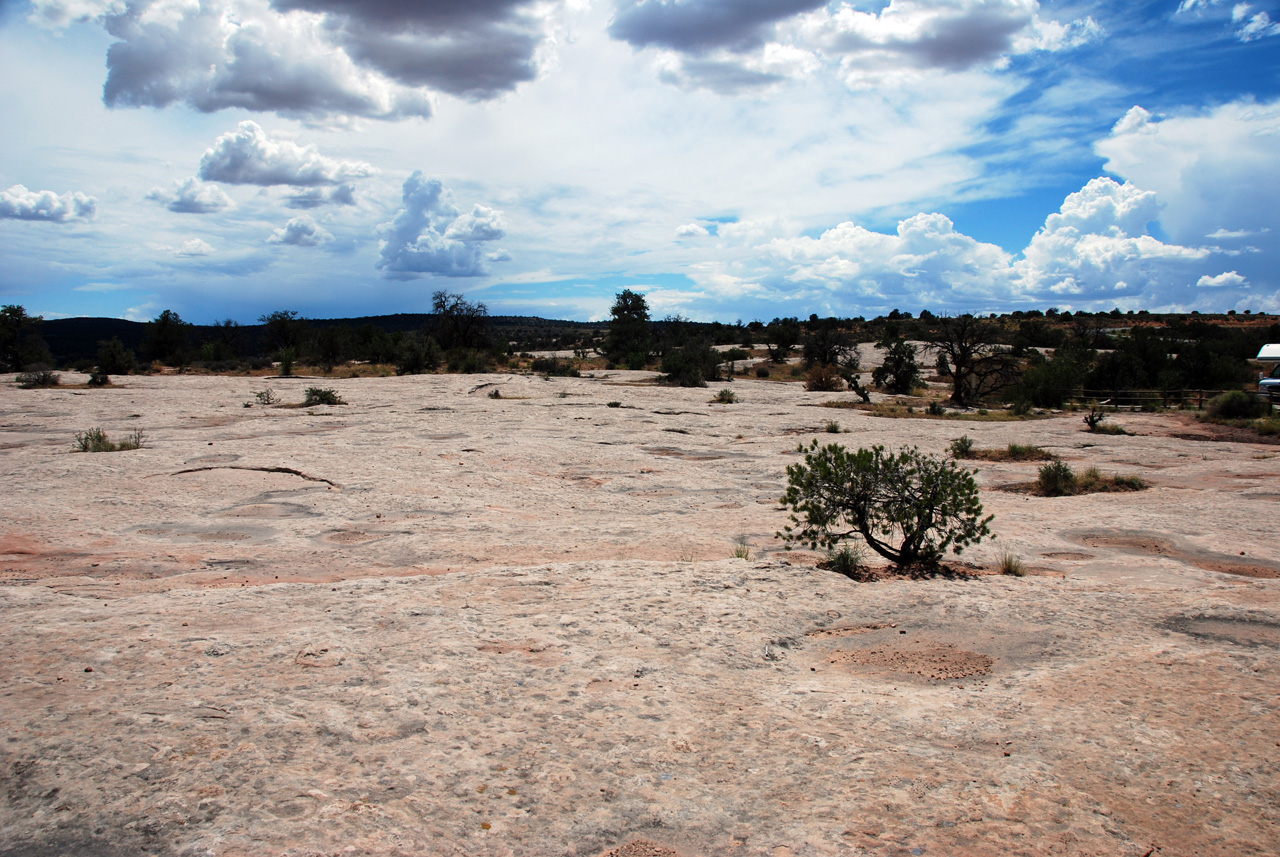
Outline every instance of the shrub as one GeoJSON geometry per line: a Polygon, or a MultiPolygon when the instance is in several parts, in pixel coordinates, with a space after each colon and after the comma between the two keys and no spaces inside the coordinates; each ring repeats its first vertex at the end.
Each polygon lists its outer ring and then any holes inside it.
{"type": "Polygon", "coordinates": [[[791,510],[791,524],[778,534],[785,541],[829,548],[858,533],[874,551],[899,566],[935,566],[948,549],[957,554],[989,533],[990,516],[982,518],[982,508],[973,474],[944,459],[928,456],[912,446],[888,455],[882,445],[852,453],[835,443],[820,448],[815,439],[807,448],[804,463],[788,466],[788,488],[780,503],[791,510]]]}
{"type": "Polygon", "coordinates": [[[836,392],[844,389],[846,385],[845,379],[836,366],[830,365],[816,365],[807,372],[804,384],[805,390],[813,392],[836,392]]]}
{"type": "Polygon", "coordinates": [[[1269,408],[1268,404],[1244,391],[1234,390],[1222,394],[1209,401],[1206,407],[1206,415],[1211,418],[1228,419],[1253,419],[1265,416],[1269,408]]]}
{"type": "Polygon", "coordinates": [[[255,391],[253,394],[258,404],[263,406],[267,406],[277,404],[280,400],[271,388],[260,391],[255,391]]]}
{"type": "Polygon", "coordinates": [[[118,442],[112,442],[101,428],[94,427],[82,432],[77,433],[74,446],[75,451],[84,452],[104,452],[133,450],[141,448],[145,439],[141,430],[134,430],[125,440],[118,442]]]}
{"type": "Polygon", "coordinates": [[[999,562],[999,567],[1001,574],[1020,577],[1026,576],[1026,569],[1022,560],[1008,551],[1001,555],[999,562]]]}
{"type": "Polygon", "coordinates": [[[1045,464],[1040,468],[1036,486],[1037,492],[1045,496],[1063,496],[1075,494],[1078,489],[1078,482],[1075,473],[1065,462],[1055,461],[1045,464]]]}
{"type": "Polygon", "coordinates": [[[117,336],[111,339],[99,341],[97,353],[97,368],[100,373],[126,375],[133,371],[136,364],[136,358],[132,350],[126,348],[117,336]]]}
{"type": "Polygon", "coordinates": [[[280,374],[287,377],[292,376],[294,364],[296,360],[296,352],[291,348],[284,348],[279,353],[280,374]]]}
{"type": "Polygon", "coordinates": [[[1057,457],[1052,453],[1038,446],[1009,443],[1004,455],[1007,460],[1018,461],[1053,460],[1057,457]]]}
{"type": "Polygon", "coordinates": [[[488,394],[488,398],[498,400],[503,398],[500,389],[496,388],[488,394]]]}
{"type": "Polygon", "coordinates": [[[1148,486],[1147,482],[1139,476],[1114,474],[1109,476],[1105,475],[1096,467],[1090,467],[1079,477],[1077,489],[1077,493],[1125,492],[1145,490],[1148,486]]]}
{"type": "Polygon", "coordinates": [[[111,386],[110,378],[107,373],[99,372],[94,372],[89,374],[88,387],[100,387],[111,386]]]}
{"type": "Polygon", "coordinates": [[[765,379],[770,377],[770,370],[767,364],[758,364],[755,368],[756,378],[765,379]]]}
{"type": "Polygon", "coordinates": [[[750,561],[752,557],[748,540],[746,535],[739,535],[735,540],[735,547],[733,553],[734,558],[746,561],[750,561]]]}
{"type": "Polygon", "coordinates": [[[738,400],[735,393],[731,390],[727,389],[722,389],[717,394],[712,401],[713,403],[726,404],[732,404],[737,403],[738,400]]]}
{"type": "Polygon", "coordinates": [[[862,575],[863,553],[855,546],[851,546],[846,544],[828,551],[826,558],[819,565],[824,568],[854,579],[861,579],[862,575]]]}
{"type": "Polygon", "coordinates": [[[532,360],[531,371],[550,377],[580,377],[580,372],[568,361],[562,361],[554,357],[540,357],[532,360]]]}
{"type": "Polygon", "coordinates": [[[950,443],[949,450],[953,458],[959,459],[968,458],[973,451],[974,447],[973,440],[966,435],[955,439],[950,443]]]}
{"type": "Polygon", "coordinates": [[[1098,431],[1099,427],[1106,418],[1106,413],[1098,409],[1095,405],[1091,405],[1089,413],[1083,417],[1083,422],[1086,424],[1089,431],[1094,432],[1098,431]]]}
{"type": "Polygon", "coordinates": [[[662,382],[669,385],[685,387],[706,387],[708,380],[719,380],[719,356],[707,342],[695,342],[672,350],[663,356],[660,370],[665,374],[662,382]]]}
{"type": "Polygon", "coordinates": [[[346,405],[345,401],[339,397],[335,390],[328,388],[321,388],[311,387],[306,390],[303,406],[330,405],[346,405]]]}
{"type": "Polygon", "coordinates": [[[39,370],[20,373],[14,378],[18,386],[25,389],[53,387],[60,384],[60,375],[49,370],[39,370]]]}
{"type": "Polygon", "coordinates": [[[841,427],[838,421],[830,420],[825,425],[825,432],[830,433],[839,434],[841,431],[841,427]]]}
{"type": "Polygon", "coordinates": [[[944,416],[946,412],[945,407],[940,402],[934,401],[929,403],[926,410],[927,413],[932,416],[944,416]]]}

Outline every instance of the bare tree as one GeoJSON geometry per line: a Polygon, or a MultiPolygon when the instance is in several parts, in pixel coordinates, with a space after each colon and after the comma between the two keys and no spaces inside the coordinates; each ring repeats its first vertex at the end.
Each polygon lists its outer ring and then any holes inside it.
{"type": "Polygon", "coordinates": [[[956,407],[964,407],[1014,382],[1018,378],[1019,362],[1009,348],[998,341],[999,328],[989,320],[967,314],[961,316],[937,318],[937,327],[926,340],[928,346],[937,352],[941,362],[944,358],[949,368],[953,387],[951,401],[956,407]]]}

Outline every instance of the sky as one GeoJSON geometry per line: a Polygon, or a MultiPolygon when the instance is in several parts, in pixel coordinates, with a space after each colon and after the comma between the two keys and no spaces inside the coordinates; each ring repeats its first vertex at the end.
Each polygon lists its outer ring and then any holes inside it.
{"type": "Polygon", "coordinates": [[[439,289],[485,303],[491,314],[605,320],[618,291],[642,292],[654,318],[742,321],[909,312],[1004,312],[1022,309],[1280,312],[1280,0],[1128,2],[969,0],[862,2],[795,0],[0,0],[0,301],[46,317],[99,316],[148,320],[169,308],[191,323],[250,322],[279,309],[318,319],[428,310],[439,289]]]}

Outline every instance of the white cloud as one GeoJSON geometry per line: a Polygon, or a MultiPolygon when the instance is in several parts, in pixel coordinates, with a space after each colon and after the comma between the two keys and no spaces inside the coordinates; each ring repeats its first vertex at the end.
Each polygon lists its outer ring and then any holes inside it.
{"type": "Polygon", "coordinates": [[[1236,33],[1242,42],[1249,42],[1280,34],[1280,23],[1272,22],[1267,12],[1261,11],[1244,21],[1236,33]]]}
{"type": "Polygon", "coordinates": [[[204,214],[215,213],[233,206],[232,201],[224,191],[215,184],[208,184],[197,178],[192,177],[181,181],[176,181],[171,189],[153,188],[145,198],[161,203],[172,212],[204,214]]]}
{"type": "Polygon", "coordinates": [[[376,174],[377,170],[367,162],[341,161],[321,156],[314,145],[302,146],[288,140],[272,140],[253,120],[239,123],[237,131],[221,135],[212,147],[206,150],[201,160],[199,174],[202,179],[221,181],[234,184],[273,185],[288,185],[298,187],[310,187],[339,184],[352,179],[365,178],[376,174]]]}
{"type": "Polygon", "coordinates": [[[49,191],[30,191],[20,183],[0,192],[0,219],[11,219],[63,223],[73,220],[90,220],[96,216],[97,200],[78,191],[60,194],[49,191]]]}
{"type": "Polygon", "coordinates": [[[1230,271],[1214,276],[1205,275],[1200,277],[1196,285],[1201,288],[1214,288],[1233,287],[1238,288],[1247,285],[1245,278],[1235,271],[1230,271]]]}
{"type": "Polygon", "coordinates": [[[267,243],[306,247],[316,247],[333,239],[333,235],[325,231],[310,215],[301,215],[289,220],[284,227],[275,229],[270,236],[266,239],[267,243]]]}
{"type": "Polygon", "coordinates": [[[689,238],[704,237],[709,235],[709,230],[704,226],[696,222],[682,225],[678,227],[675,231],[676,236],[680,238],[689,238]]]}
{"type": "Polygon", "coordinates": [[[1233,239],[1232,251],[1242,277],[1256,286],[1277,283],[1275,272],[1280,269],[1280,198],[1275,177],[1280,174],[1280,101],[1265,103],[1243,100],[1195,112],[1159,117],[1135,108],[1094,150],[1106,160],[1106,170],[1157,194],[1161,204],[1158,214],[1160,227],[1175,243],[1194,244],[1209,236],[1212,240],[1233,239]]]}
{"type": "Polygon", "coordinates": [[[1108,178],[1097,178],[1066,198],[1059,212],[1050,215],[1027,247],[1018,266],[1021,276],[1020,290],[1026,294],[1050,299],[1056,295],[1070,295],[1082,300],[1103,300],[1117,292],[1143,293],[1187,284],[1194,275],[1190,263],[1200,262],[1210,255],[1209,249],[1164,243],[1147,233],[1147,225],[1160,213],[1155,194],[1126,183],[1122,185],[1108,178]]]}
{"type": "Polygon", "coordinates": [[[174,255],[182,257],[200,257],[213,255],[216,252],[213,246],[201,239],[191,239],[186,241],[174,251],[174,255]]]}
{"type": "Polygon", "coordinates": [[[477,205],[467,215],[460,215],[449,192],[438,179],[428,179],[417,170],[403,183],[403,206],[392,221],[379,226],[380,254],[376,267],[394,278],[407,279],[422,275],[440,275],[454,277],[480,276],[488,272],[484,261],[505,261],[510,255],[500,252],[496,255],[485,249],[483,244],[506,236],[502,212],[477,205]]]}

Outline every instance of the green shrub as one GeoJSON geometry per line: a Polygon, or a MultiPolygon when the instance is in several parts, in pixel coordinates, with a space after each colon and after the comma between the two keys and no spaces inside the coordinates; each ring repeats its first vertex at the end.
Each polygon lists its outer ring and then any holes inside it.
{"type": "Polygon", "coordinates": [[[830,420],[825,424],[825,432],[830,433],[839,434],[841,431],[841,427],[838,421],[830,420]]]}
{"type": "Polygon", "coordinates": [[[1065,496],[1077,493],[1078,483],[1075,473],[1065,462],[1055,461],[1045,464],[1040,468],[1036,486],[1037,492],[1044,496],[1065,496]]]}
{"type": "Polygon", "coordinates": [[[74,446],[74,451],[85,452],[103,452],[135,450],[141,448],[145,441],[144,435],[141,430],[134,430],[125,440],[118,442],[112,442],[101,428],[94,427],[82,432],[77,433],[74,446]]]}
{"type": "Polygon", "coordinates": [[[991,515],[983,518],[977,487],[971,472],[957,467],[953,462],[924,454],[912,447],[888,455],[881,445],[851,453],[835,443],[820,448],[816,439],[808,446],[804,462],[787,467],[788,488],[780,503],[791,511],[791,523],[777,535],[785,541],[829,548],[858,533],[872,550],[899,566],[935,566],[948,549],[956,554],[990,534],[991,515]]]}
{"type": "Polygon", "coordinates": [[[667,352],[662,359],[661,370],[664,374],[663,384],[685,387],[706,387],[709,380],[719,380],[720,357],[707,342],[694,342],[667,352]]]}
{"type": "Polygon", "coordinates": [[[100,387],[111,386],[110,377],[107,373],[101,372],[94,372],[89,374],[89,379],[87,383],[89,387],[100,387]]]}
{"type": "Polygon", "coordinates": [[[863,575],[863,553],[858,547],[845,544],[828,551],[825,559],[818,566],[853,579],[861,579],[863,575]]]}
{"type": "Polygon", "coordinates": [[[756,378],[765,379],[770,377],[770,370],[768,365],[762,363],[757,365],[755,369],[756,378]]]}
{"type": "Polygon", "coordinates": [[[97,368],[99,372],[107,374],[127,375],[133,371],[137,361],[133,351],[125,347],[117,336],[111,339],[99,341],[97,353],[97,368]]]}
{"type": "Polygon", "coordinates": [[[54,387],[60,384],[60,375],[49,370],[39,370],[20,373],[14,378],[18,386],[25,389],[54,387]]]}
{"type": "Polygon", "coordinates": [[[1253,419],[1265,416],[1269,408],[1267,403],[1242,390],[1233,390],[1222,394],[1210,400],[1206,406],[1206,415],[1211,418],[1226,419],[1253,419]]]}
{"type": "Polygon", "coordinates": [[[950,443],[949,450],[953,458],[959,459],[968,458],[974,449],[974,442],[967,434],[955,439],[950,443]]]}
{"type": "Polygon", "coordinates": [[[347,404],[344,400],[339,397],[335,390],[328,388],[321,388],[311,387],[306,390],[303,406],[331,405],[330,406],[347,404]]]}
{"type": "Polygon", "coordinates": [[[258,404],[264,406],[276,405],[280,400],[271,388],[260,391],[255,391],[253,394],[258,404]]]}
{"type": "Polygon", "coordinates": [[[927,413],[932,416],[944,416],[946,412],[945,407],[940,402],[934,401],[929,403],[926,410],[927,413]]]}
{"type": "Polygon", "coordinates": [[[735,545],[733,553],[734,558],[746,561],[750,561],[752,557],[749,543],[746,535],[739,535],[735,540],[735,545]]]}
{"type": "Polygon", "coordinates": [[[280,374],[287,377],[293,375],[293,369],[296,359],[296,353],[294,349],[290,348],[285,348],[280,351],[278,355],[280,370],[280,374]]]}
{"type": "Polygon", "coordinates": [[[712,401],[713,403],[726,404],[736,404],[738,400],[736,395],[733,391],[726,388],[719,391],[712,401]]]}

